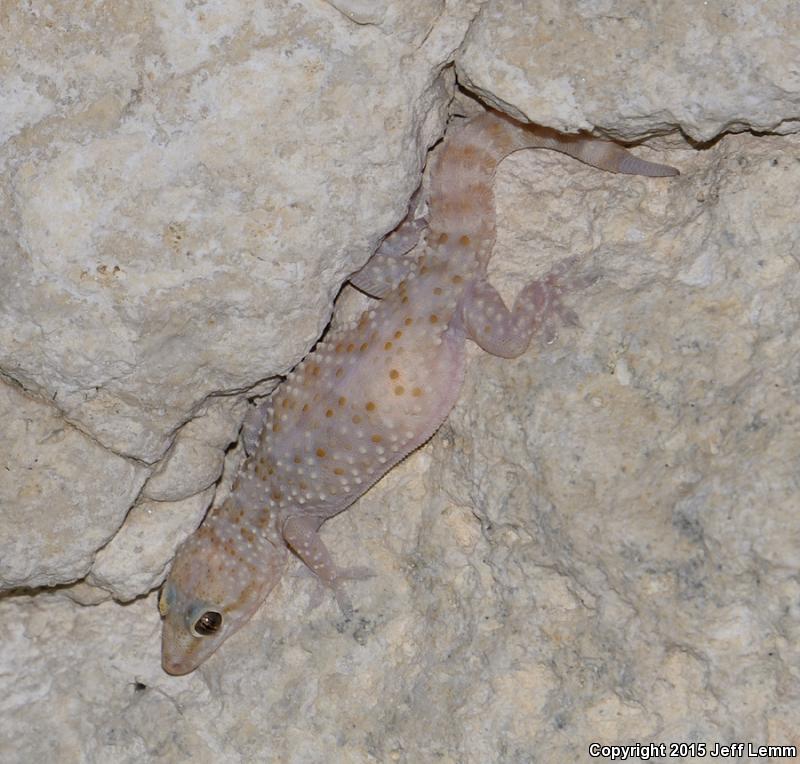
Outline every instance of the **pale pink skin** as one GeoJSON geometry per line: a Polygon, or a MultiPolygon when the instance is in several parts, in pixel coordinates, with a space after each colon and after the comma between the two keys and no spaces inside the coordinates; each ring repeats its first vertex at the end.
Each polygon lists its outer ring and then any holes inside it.
{"type": "Polygon", "coordinates": [[[252,615],[283,575],[290,547],[335,594],[345,613],[350,609],[341,581],[361,575],[361,571],[336,568],[318,533],[321,523],[345,509],[405,456],[429,439],[443,422],[456,401],[463,378],[466,338],[499,357],[514,357],[525,351],[534,333],[542,328],[551,336],[556,318],[572,322],[574,314],[562,306],[560,294],[591,279],[566,277],[572,259],[522,289],[510,312],[485,276],[496,234],[492,184],[495,168],[503,157],[521,148],[553,148],[608,171],[655,176],[677,175],[673,168],[642,161],[613,143],[560,135],[547,129],[526,127],[496,113],[487,111],[448,134],[432,173],[427,229],[419,257],[406,256],[425,226],[425,221],[406,220],[351,282],[381,301],[352,324],[335,327],[278,389],[268,404],[245,424],[244,433],[251,454],[242,465],[229,498],[211,510],[202,526],[180,547],[158,603],[163,616],[162,661],[165,671],[180,675],[194,670],[252,615]],[[197,624],[202,614],[210,612],[212,620],[197,624]]]}

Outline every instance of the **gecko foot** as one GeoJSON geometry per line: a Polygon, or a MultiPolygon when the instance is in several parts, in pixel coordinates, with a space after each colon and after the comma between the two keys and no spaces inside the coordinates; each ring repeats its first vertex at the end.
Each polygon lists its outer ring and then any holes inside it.
{"type": "Polygon", "coordinates": [[[593,284],[601,277],[602,273],[599,268],[592,268],[577,273],[575,267],[580,261],[579,256],[572,256],[560,262],[539,281],[529,285],[533,300],[539,308],[542,328],[541,338],[544,344],[549,345],[555,341],[558,335],[558,328],[560,324],[571,327],[582,328],[578,314],[563,302],[563,294],[581,290],[593,284]]]}
{"type": "Polygon", "coordinates": [[[373,570],[365,566],[355,566],[337,570],[332,581],[323,581],[319,576],[314,576],[316,584],[309,597],[309,610],[315,610],[332,592],[343,615],[348,620],[352,620],[354,609],[352,603],[344,587],[346,581],[362,580],[376,576],[373,570]]]}
{"type": "Polygon", "coordinates": [[[375,576],[375,574],[370,568],[362,566],[355,566],[337,570],[336,576],[330,585],[332,589],[338,605],[342,613],[347,620],[352,620],[354,610],[350,599],[342,585],[344,581],[355,580],[363,580],[375,576]]]}

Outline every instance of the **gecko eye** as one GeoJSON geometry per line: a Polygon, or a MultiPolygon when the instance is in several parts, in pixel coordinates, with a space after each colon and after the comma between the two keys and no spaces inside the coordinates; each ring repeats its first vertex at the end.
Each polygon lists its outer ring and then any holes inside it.
{"type": "Polygon", "coordinates": [[[196,634],[200,636],[206,636],[217,632],[222,624],[222,615],[214,611],[207,611],[195,622],[193,629],[196,634]]]}

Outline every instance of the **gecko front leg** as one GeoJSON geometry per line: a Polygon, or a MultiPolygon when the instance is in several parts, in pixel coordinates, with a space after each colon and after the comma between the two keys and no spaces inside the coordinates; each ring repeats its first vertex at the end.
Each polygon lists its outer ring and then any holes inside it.
{"type": "Polygon", "coordinates": [[[337,602],[344,616],[350,620],[353,614],[352,604],[342,585],[344,581],[365,579],[375,575],[369,568],[357,566],[342,569],[334,564],[329,552],[318,532],[320,522],[314,518],[310,517],[291,516],[283,525],[283,537],[286,542],[321,582],[332,589],[337,602]]]}
{"type": "Polygon", "coordinates": [[[261,432],[263,428],[272,402],[268,399],[250,407],[242,423],[241,434],[243,445],[247,456],[251,456],[256,452],[260,440],[261,432]]]}

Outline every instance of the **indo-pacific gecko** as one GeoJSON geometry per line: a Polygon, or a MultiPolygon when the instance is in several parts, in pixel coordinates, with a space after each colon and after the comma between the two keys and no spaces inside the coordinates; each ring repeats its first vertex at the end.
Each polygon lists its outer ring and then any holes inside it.
{"type": "Polygon", "coordinates": [[[427,221],[408,217],[350,282],[381,302],[352,323],[335,327],[289,375],[260,413],[243,427],[247,456],[226,499],[212,508],[201,527],[180,546],[158,602],[163,622],[162,663],[167,673],[184,674],[195,669],[248,620],[281,578],[291,550],[332,590],[345,613],[351,610],[342,582],[363,575],[363,570],[336,567],[318,533],[323,522],[344,510],[398,462],[429,439],[442,424],[457,399],[464,372],[466,338],[493,354],[511,359],[525,351],[536,330],[552,334],[556,319],[573,323],[575,315],[562,304],[562,293],[585,285],[587,279],[569,275],[573,257],[523,288],[510,311],[485,275],[496,235],[492,181],[497,164],[507,155],[522,148],[551,148],[607,171],[661,177],[679,174],[674,168],[641,160],[613,143],[526,126],[496,112],[485,112],[449,132],[432,169],[427,221]],[[418,258],[408,254],[424,230],[424,245],[418,258]]]}

